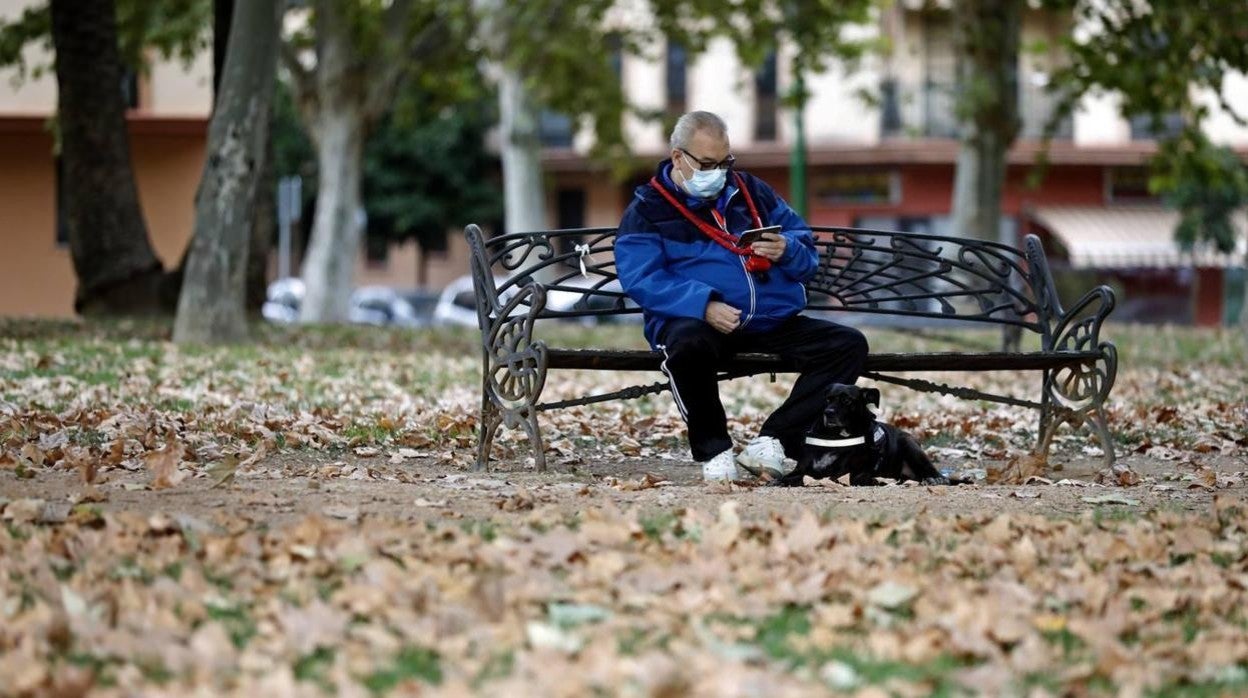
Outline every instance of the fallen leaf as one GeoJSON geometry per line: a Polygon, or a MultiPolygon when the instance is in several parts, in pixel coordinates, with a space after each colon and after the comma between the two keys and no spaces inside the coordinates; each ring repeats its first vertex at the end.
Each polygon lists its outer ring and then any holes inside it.
{"type": "Polygon", "coordinates": [[[183,449],[182,444],[175,440],[171,440],[163,449],[145,454],[143,458],[145,466],[151,474],[149,485],[151,489],[156,490],[174,487],[185,478],[186,474],[179,470],[183,449]]]}
{"type": "Polygon", "coordinates": [[[236,472],[240,465],[240,461],[237,455],[228,455],[221,460],[207,468],[207,473],[211,482],[210,488],[214,489],[234,482],[236,472]]]}
{"type": "Polygon", "coordinates": [[[889,580],[876,585],[868,593],[867,600],[871,604],[892,610],[903,606],[907,604],[919,594],[918,589],[889,580]]]}
{"type": "Polygon", "coordinates": [[[1139,500],[1133,499],[1117,494],[1108,494],[1099,496],[1085,496],[1080,499],[1086,503],[1103,504],[1119,504],[1131,506],[1135,506],[1139,504],[1139,500]]]}

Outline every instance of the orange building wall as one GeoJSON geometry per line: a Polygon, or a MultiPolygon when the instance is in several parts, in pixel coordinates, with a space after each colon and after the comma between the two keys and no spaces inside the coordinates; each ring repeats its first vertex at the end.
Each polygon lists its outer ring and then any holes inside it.
{"type": "MultiPolygon", "coordinates": [[[[76,281],[68,247],[56,245],[55,174],[51,140],[39,122],[0,130],[0,262],[0,316],[72,316],[76,281]]],[[[205,142],[203,121],[195,127],[172,133],[131,133],[133,164],[149,237],[158,256],[167,267],[177,264],[193,231],[193,202],[203,163],[205,142]]]]}
{"type": "Polygon", "coordinates": [[[49,136],[41,131],[16,132],[0,130],[0,250],[0,315],[52,315],[63,316],[71,314],[75,280],[67,249],[59,248],[55,240],[54,170],[49,136]]]}

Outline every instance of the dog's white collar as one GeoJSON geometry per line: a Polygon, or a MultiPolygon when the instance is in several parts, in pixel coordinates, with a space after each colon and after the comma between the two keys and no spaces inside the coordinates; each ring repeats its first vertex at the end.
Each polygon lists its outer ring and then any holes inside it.
{"type": "Polygon", "coordinates": [[[859,436],[843,439],[821,439],[813,437],[806,437],[805,444],[828,448],[839,448],[865,444],[865,437],[859,436]]]}

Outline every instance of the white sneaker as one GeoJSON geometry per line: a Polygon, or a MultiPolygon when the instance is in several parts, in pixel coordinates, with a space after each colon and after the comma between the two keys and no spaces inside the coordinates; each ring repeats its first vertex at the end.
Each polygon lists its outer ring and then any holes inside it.
{"type": "Polygon", "coordinates": [[[729,448],[716,455],[709,460],[701,463],[704,480],[709,481],[715,481],[734,480],[739,478],[738,470],[733,458],[733,450],[729,448]]]}
{"type": "Polygon", "coordinates": [[[778,439],[770,436],[758,436],[751,440],[737,457],[737,463],[746,470],[756,476],[762,475],[765,471],[773,480],[782,477],[788,472],[785,462],[785,453],[782,445],[778,439]]]}

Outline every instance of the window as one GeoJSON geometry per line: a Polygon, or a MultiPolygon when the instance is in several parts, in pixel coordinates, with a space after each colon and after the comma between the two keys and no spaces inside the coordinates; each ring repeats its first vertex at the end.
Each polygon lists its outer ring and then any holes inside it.
{"type": "Polygon", "coordinates": [[[755,139],[761,141],[771,141],[776,139],[777,127],[777,72],[775,51],[770,51],[766,57],[762,65],[755,74],[755,93],[756,97],[755,106],[755,139]]]}
{"type": "Polygon", "coordinates": [[[1160,198],[1149,191],[1148,181],[1150,176],[1146,167],[1125,167],[1110,167],[1106,169],[1106,203],[1146,203],[1155,204],[1160,202],[1160,198]]]}
{"type": "Polygon", "coordinates": [[[1157,140],[1177,136],[1182,130],[1184,126],[1184,121],[1181,114],[1173,112],[1163,116],[1159,124],[1154,124],[1152,117],[1148,115],[1137,115],[1129,118],[1131,140],[1157,140]]]}
{"type": "Polygon", "coordinates": [[[381,235],[370,235],[366,234],[365,239],[366,265],[371,268],[381,268],[385,267],[388,259],[389,247],[389,240],[385,237],[381,235]]]}
{"type": "Polygon", "coordinates": [[[952,21],[949,12],[928,12],[923,15],[923,85],[921,99],[923,114],[923,135],[931,137],[952,138],[957,136],[958,128],[955,114],[956,86],[958,73],[952,21]]]}
{"type": "Polygon", "coordinates": [[[544,146],[551,147],[571,147],[573,140],[572,120],[568,115],[550,110],[543,110],[539,116],[538,130],[540,143],[544,146]]]}
{"type": "Polygon", "coordinates": [[[69,246],[68,215],[64,183],[65,174],[63,158],[58,154],[55,158],[54,169],[55,203],[55,242],[58,247],[69,246]]]}
{"type": "Polygon", "coordinates": [[[667,113],[672,116],[678,116],[686,112],[687,96],[687,52],[682,44],[668,40],[665,67],[665,103],[667,113]]]}
{"type": "Polygon", "coordinates": [[[890,77],[881,81],[881,131],[884,138],[902,135],[903,127],[901,113],[899,91],[897,81],[890,77]]]}
{"type": "Polygon", "coordinates": [[[605,40],[608,51],[608,63],[617,80],[622,79],[623,55],[623,40],[621,35],[613,33],[608,35],[605,40]]]}
{"type": "MultiPolygon", "coordinates": [[[[584,189],[578,188],[558,189],[556,206],[557,222],[557,229],[576,229],[585,227],[585,214],[586,198],[584,189]]],[[[559,254],[572,252],[577,244],[582,241],[581,236],[567,236],[557,238],[559,242],[559,254]]]]}
{"type": "Polygon", "coordinates": [[[128,67],[122,66],[122,75],[120,87],[124,105],[126,109],[135,109],[139,107],[139,84],[137,72],[128,67]]]}
{"type": "Polygon", "coordinates": [[[816,200],[824,204],[886,204],[900,201],[900,183],[896,173],[890,170],[845,170],[825,174],[815,177],[812,189],[816,200]]]}

